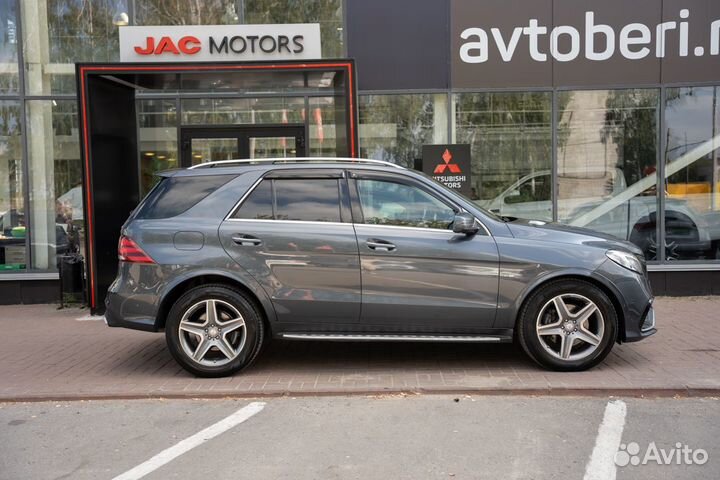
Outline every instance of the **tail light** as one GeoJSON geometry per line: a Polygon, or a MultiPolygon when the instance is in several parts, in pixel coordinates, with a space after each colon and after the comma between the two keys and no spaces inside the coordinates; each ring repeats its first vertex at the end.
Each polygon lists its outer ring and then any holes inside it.
{"type": "Polygon", "coordinates": [[[122,261],[133,263],[155,264],[154,260],[143,251],[133,240],[123,235],[120,239],[118,249],[118,258],[122,261]]]}

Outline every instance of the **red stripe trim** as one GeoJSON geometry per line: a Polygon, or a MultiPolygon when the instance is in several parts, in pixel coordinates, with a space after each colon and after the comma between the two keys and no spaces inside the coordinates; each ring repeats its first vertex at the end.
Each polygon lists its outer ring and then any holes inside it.
{"type": "Polygon", "coordinates": [[[83,68],[80,69],[81,79],[81,104],[83,123],[84,140],[83,145],[85,156],[85,172],[86,176],[85,181],[86,206],[87,230],[88,239],[87,246],[90,292],[90,302],[91,308],[95,308],[96,304],[95,272],[94,267],[95,254],[94,253],[94,230],[93,232],[94,221],[92,213],[91,180],[89,158],[90,154],[89,149],[89,141],[86,102],[85,74],[83,68]]]}
{"type": "Polygon", "coordinates": [[[163,66],[83,66],[79,69],[81,77],[81,111],[82,109],[84,139],[83,146],[85,154],[86,188],[86,218],[89,220],[87,224],[89,280],[90,286],[90,302],[91,308],[95,308],[96,304],[94,233],[93,227],[94,223],[92,208],[89,141],[87,111],[86,107],[87,101],[85,83],[85,74],[95,72],[156,71],[212,71],[235,70],[277,70],[300,69],[319,69],[331,67],[340,67],[346,69],[348,73],[348,77],[350,120],[350,156],[356,159],[357,155],[355,141],[355,108],[353,100],[354,92],[352,63],[344,62],[340,63],[314,63],[255,65],[189,65],[181,66],[177,65],[163,66]]]}

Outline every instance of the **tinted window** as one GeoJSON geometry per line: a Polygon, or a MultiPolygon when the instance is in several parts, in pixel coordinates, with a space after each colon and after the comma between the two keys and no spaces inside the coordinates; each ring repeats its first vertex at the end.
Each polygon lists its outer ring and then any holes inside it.
{"type": "Polygon", "coordinates": [[[369,224],[394,225],[412,227],[448,229],[453,222],[455,213],[453,209],[431,195],[416,187],[394,182],[375,180],[362,180],[357,181],[364,218],[364,223],[369,224]]]}
{"type": "Polygon", "coordinates": [[[275,218],[279,220],[288,220],[334,222],[341,222],[338,179],[276,179],[274,183],[276,202],[275,218]]]}
{"type": "Polygon", "coordinates": [[[135,218],[153,219],[173,217],[186,211],[195,205],[211,193],[235,177],[231,175],[214,175],[210,176],[176,177],[165,178],[150,192],[141,208],[137,213],[135,218]]]}
{"type": "Polygon", "coordinates": [[[271,180],[263,180],[243,202],[241,207],[233,216],[234,218],[251,219],[273,219],[272,201],[271,180]]]}

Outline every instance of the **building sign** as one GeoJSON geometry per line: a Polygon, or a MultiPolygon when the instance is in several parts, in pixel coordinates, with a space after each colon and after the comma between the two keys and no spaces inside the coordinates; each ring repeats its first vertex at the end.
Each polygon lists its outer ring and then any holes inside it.
{"type": "Polygon", "coordinates": [[[285,60],[304,59],[318,59],[322,57],[320,31],[319,24],[276,24],[270,25],[158,26],[125,26],[119,28],[120,56],[121,61],[126,62],[237,61],[285,60]]]}
{"type": "Polygon", "coordinates": [[[607,85],[617,84],[648,84],[702,81],[717,81],[720,76],[720,0],[502,0],[453,0],[451,6],[451,46],[453,87],[464,88],[487,87],[607,85]]]}
{"type": "Polygon", "coordinates": [[[453,145],[423,145],[422,154],[422,168],[423,172],[431,176],[437,181],[468,196],[471,196],[471,162],[470,145],[466,144],[457,144],[453,145]]]}

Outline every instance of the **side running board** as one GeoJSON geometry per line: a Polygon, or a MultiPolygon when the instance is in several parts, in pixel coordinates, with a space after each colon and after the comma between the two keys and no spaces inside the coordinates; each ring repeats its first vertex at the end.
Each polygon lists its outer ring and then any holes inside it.
{"type": "Polygon", "coordinates": [[[335,333],[331,334],[315,333],[282,333],[280,338],[292,340],[314,340],[337,341],[397,341],[420,342],[454,342],[477,343],[504,343],[512,341],[512,337],[508,336],[494,335],[415,335],[393,334],[339,334],[335,333]]]}

